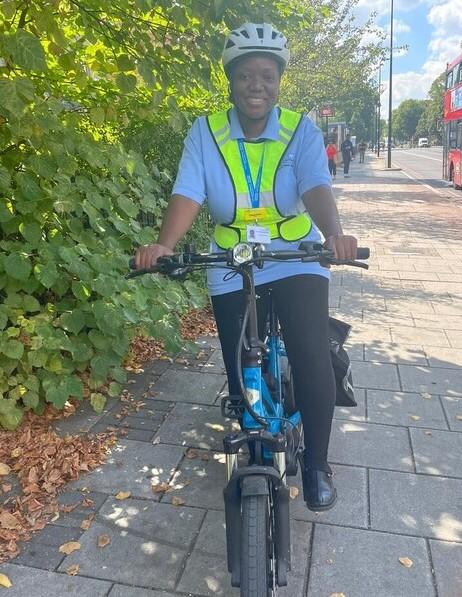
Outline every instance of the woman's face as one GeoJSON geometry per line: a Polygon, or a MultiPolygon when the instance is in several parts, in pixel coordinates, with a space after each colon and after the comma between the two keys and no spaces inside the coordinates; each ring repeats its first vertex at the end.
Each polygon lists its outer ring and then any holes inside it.
{"type": "Polygon", "coordinates": [[[241,60],[236,66],[233,72],[231,84],[232,98],[233,102],[240,112],[250,119],[255,120],[259,120],[267,116],[277,102],[279,93],[280,81],[280,72],[278,64],[274,59],[264,56],[255,55],[241,60]]]}

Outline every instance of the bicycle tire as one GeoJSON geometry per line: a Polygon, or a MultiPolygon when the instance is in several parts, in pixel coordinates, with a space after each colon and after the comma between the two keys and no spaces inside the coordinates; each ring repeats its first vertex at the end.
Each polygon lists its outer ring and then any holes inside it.
{"type": "Polygon", "coordinates": [[[269,559],[268,544],[270,519],[268,508],[269,504],[267,495],[250,495],[242,497],[241,540],[241,582],[240,593],[241,597],[268,597],[274,594],[269,585],[269,559]]]}

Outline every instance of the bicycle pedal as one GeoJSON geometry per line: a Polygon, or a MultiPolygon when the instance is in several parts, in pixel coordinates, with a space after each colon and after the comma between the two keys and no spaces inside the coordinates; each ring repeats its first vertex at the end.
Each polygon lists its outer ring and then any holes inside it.
{"type": "Polygon", "coordinates": [[[221,400],[221,413],[223,417],[231,419],[239,419],[243,417],[245,410],[244,404],[241,396],[232,395],[230,396],[223,396],[221,400]]]}

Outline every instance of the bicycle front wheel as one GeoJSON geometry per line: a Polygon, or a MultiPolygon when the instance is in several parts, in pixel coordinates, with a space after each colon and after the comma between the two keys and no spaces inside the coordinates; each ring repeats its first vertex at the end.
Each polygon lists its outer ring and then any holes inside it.
{"type": "Polygon", "coordinates": [[[241,597],[268,597],[275,594],[270,586],[270,558],[269,547],[271,534],[270,529],[269,500],[267,495],[250,495],[242,497],[241,559],[241,597]]]}

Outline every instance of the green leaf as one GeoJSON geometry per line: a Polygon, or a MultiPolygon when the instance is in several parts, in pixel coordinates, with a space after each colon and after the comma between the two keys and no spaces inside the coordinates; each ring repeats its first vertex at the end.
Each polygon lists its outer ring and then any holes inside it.
{"type": "Polygon", "coordinates": [[[37,368],[41,368],[44,367],[48,359],[48,352],[42,348],[38,350],[32,350],[27,353],[27,360],[30,365],[37,368]]]}
{"type": "Polygon", "coordinates": [[[50,263],[43,264],[36,264],[34,267],[34,273],[36,277],[45,288],[51,288],[54,284],[59,276],[58,272],[54,264],[50,263]]]}
{"type": "Polygon", "coordinates": [[[112,377],[118,382],[121,383],[125,383],[127,379],[127,375],[125,370],[120,367],[114,367],[111,372],[112,377]]]}
{"type": "Polygon", "coordinates": [[[100,413],[102,412],[106,403],[106,397],[100,393],[91,393],[90,398],[90,402],[95,412],[100,413]]]}
{"type": "Polygon", "coordinates": [[[69,395],[74,397],[80,400],[83,398],[83,393],[84,389],[83,382],[76,376],[74,375],[67,378],[64,383],[67,391],[69,395]]]}
{"type": "Polygon", "coordinates": [[[100,126],[104,124],[105,118],[105,112],[103,108],[101,107],[94,107],[96,108],[91,108],[90,112],[90,116],[91,120],[96,126],[100,126]]]}
{"type": "Polygon", "coordinates": [[[4,265],[6,273],[13,278],[17,280],[27,280],[31,272],[32,268],[31,264],[27,256],[22,253],[12,253],[4,259],[4,265]]]}
{"type": "Polygon", "coordinates": [[[25,312],[37,312],[41,310],[41,306],[39,302],[34,296],[30,295],[25,295],[23,298],[23,307],[25,312]]]}
{"type": "Polygon", "coordinates": [[[76,308],[73,312],[69,313],[64,313],[60,318],[60,322],[62,326],[65,330],[69,331],[76,335],[82,330],[85,325],[85,317],[84,312],[76,308]]]}
{"type": "Polygon", "coordinates": [[[11,182],[11,177],[9,171],[4,166],[0,165],[0,190],[4,191],[8,191],[10,190],[11,182]]]}
{"type": "Polygon", "coordinates": [[[64,385],[55,383],[52,382],[48,387],[45,398],[47,402],[51,402],[57,409],[62,409],[66,403],[69,397],[69,393],[64,385]]]}
{"type": "Polygon", "coordinates": [[[44,71],[46,68],[45,52],[38,38],[31,33],[22,29],[18,29],[15,34],[14,43],[10,44],[14,62],[20,67],[26,70],[30,70],[40,72],[44,71]]]}
{"type": "Polygon", "coordinates": [[[23,417],[23,413],[21,409],[17,407],[15,401],[7,399],[0,398],[0,425],[4,428],[8,430],[14,430],[20,423],[23,417]]]}
{"type": "Polygon", "coordinates": [[[26,104],[26,102],[19,96],[15,80],[4,79],[0,79],[0,108],[3,107],[13,114],[17,116],[22,112],[26,104]]]}
{"type": "Polygon", "coordinates": [[[117,199],[117,203],[122,210],[129,216],[136,218],[139,212],[139,207],[129,198],[121,194],[117,199]]]}
{"type": "Polygon", "coordinates": [[[37,182],[37,177],[30,172],[19,172],[16,176],[16,181],[22,193],[23,197],[29,201],[37,201],[43,198],[43,194],[41,189],[37,182]]]}
{"type": "Polygon", "coordinates": [[[3,341],[0,345],[0,351],[5,355],[10,358],[19,360],[23,356],[24,350],[24,346],[21,342],[17,340],[12,339],[7,341],[3,341]]]}
{"type": "Polygon", "coordinates": [[[8,311],[5,305],[0,305],[0,330],[2,330],[6,327],[8,320],[8,311]]]}
{"type": "Polygon", "coordinates": [[[135,75],[127,75],[120,73],[116,77],[115,81],[120,90],[125,93],[129,93],[135,89],[137,81],[135,75]]]}
{"type": "Polygon", "coordinates": [[[28,391],[27,393],[22,396],[22,400],[26,407],[31,409],[37,407],[39,403],[39,394],[36,392],[32,391],[28,391]]]}
{"type": "Polygon", "coordinates": [[[109,339],[104,336],[101,332],[95,329],[91,329],[88,334],[88,337],[94,346],[98,349],[103,351],[110,347],[110,343],[109,339]]]}
{"type": "Polygon", "coordinates": [[[115,397],[119,396],[122,390],[122,386],[119,383],[115,382],[111,382],[109,386],[109,394],[111,397],[115,397]]]}
{"type": "Polygon", "coordinates": [[[33,221],[23,221],[19,226],[19,230],[23,237],[30,243],[35,246],[41,240],[43,232],[42,229],[38,223],[33,221]]]}

